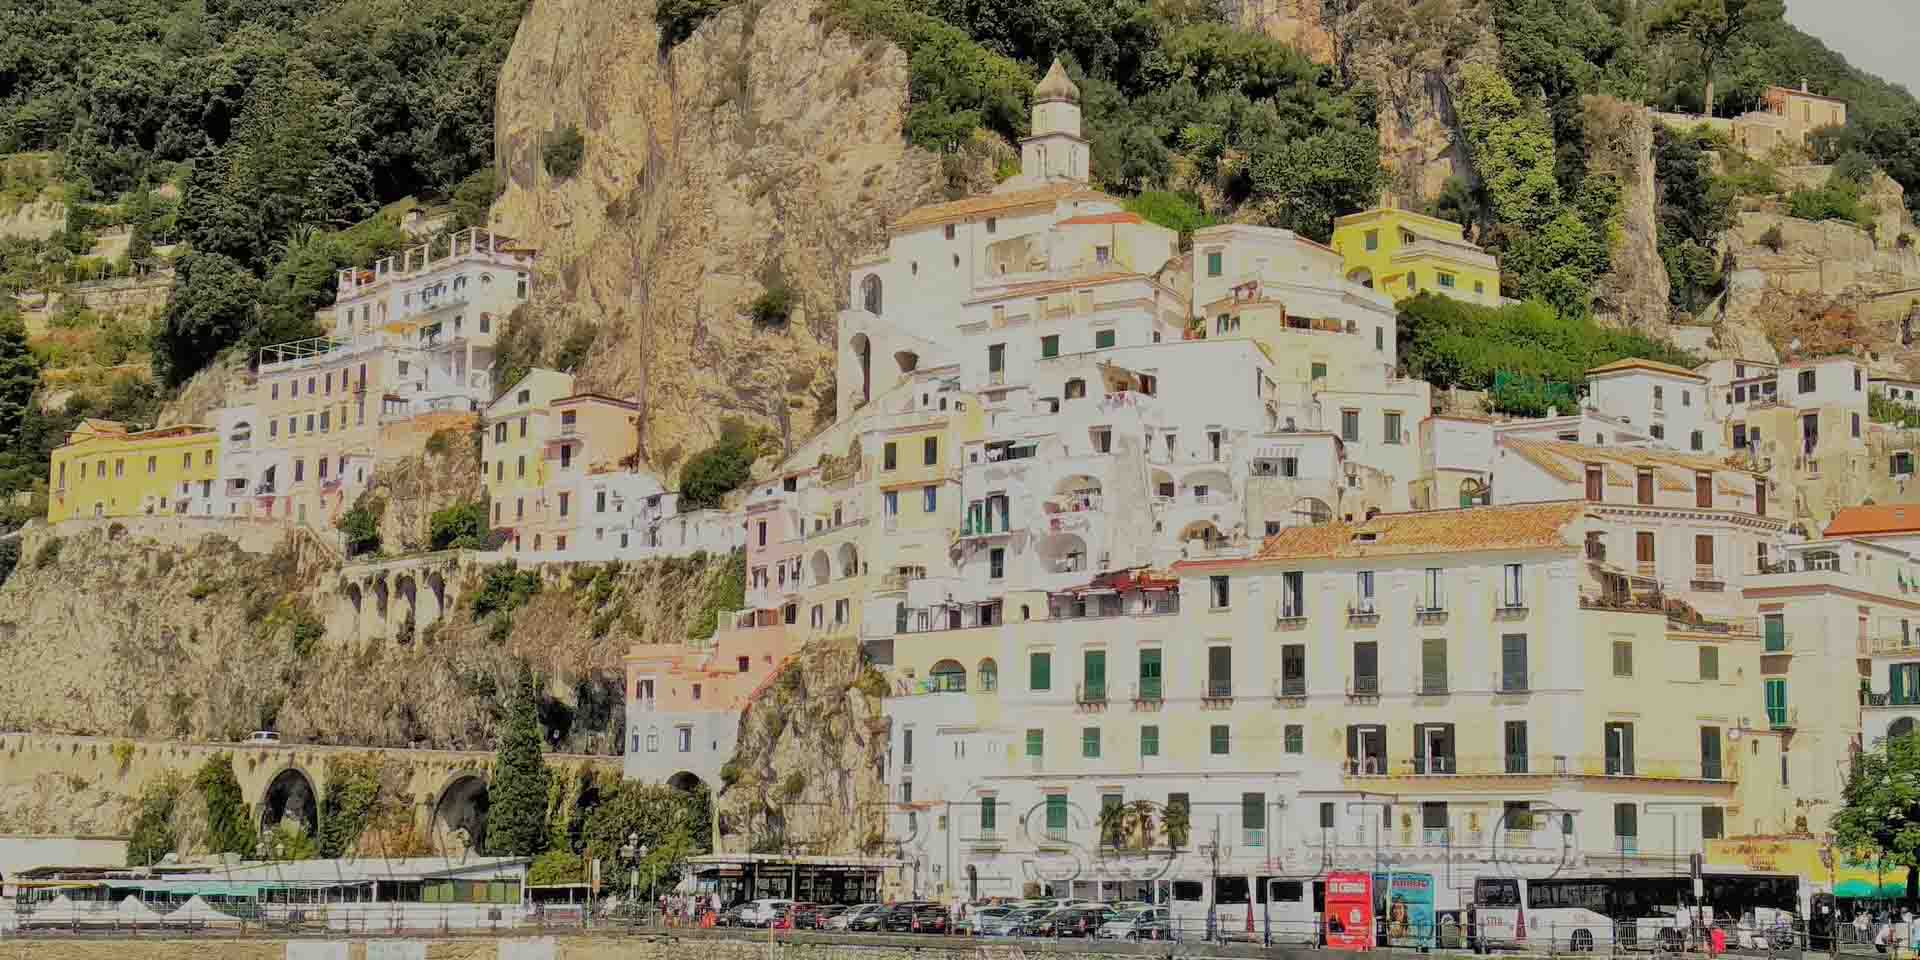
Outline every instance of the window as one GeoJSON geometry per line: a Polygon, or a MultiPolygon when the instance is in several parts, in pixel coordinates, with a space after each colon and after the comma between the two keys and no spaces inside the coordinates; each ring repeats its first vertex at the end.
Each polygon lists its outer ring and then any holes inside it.
{"type": "Polygon", "coordinates": [[[1714,504],[1713,497],[1713,478],[1711,473],[1696,473],[1695,480],[1696,506],[1700,508],[1712,508],[1714,504]]]}
{"type": "Polygon", "coordinates": [[[1721,738],[1720,729],[1715,726],[1704,726],[1700,728],[1701,779],[1717,780],[1722,778],[1721,751],[1721,738]]]}
{"type": "Polygon", "coordinates": [[[1603,731],[1605,750],[1605,771],[1607,775],[1617,775],[1630,776],[1634,774],[1634,724],[1625,722],[1612,722],[1604,724],[1603,731]]]}
{"type": "Polygon", "coordinates": [[[1281,618],[1297,619],[1306,617],[1305,603],[1304,573],[1299,571],[1290,571],[1282,573],[1282,599],[1281,618]]]}
{"type": "Polygon", "coordinates": [[[955,239],[956,235],[956,226],[950,223],[945,225],[944,230],[944,238],[950,241],[955,239]]]}
{"type": "Polygon", "coordinates": [[[1112,330],[1100,330],[1095,332],[1095,340],[1094,344],[1097,349],[1102,348],[1113,348],[1116,344],[1116,331],[1112,330]]]}
{"type": "Polygon", "coordinates": [[[1214,575],[1209,577],[1210,593],[1210,608],[1216,610],[1224,610],[1230,608],[1230,578],[1226,575],[1214,575]]]}
{"type": "Polygon", "coordinates": [[[294,482],[302,482],[304,475],[304,460],[296,459],[294,462],[294,482]]]}
{"type": "Polygon", "coordinates": [[[1369,230],[1365,232],[1365,249],[1368,251],[1376,251],[1379,247],[1379,230],[1369,230]]]}
{"type": "Polygon", "coordinates": [[[937,512],[938,496],[938,487],[930,485],[923,488],[923,513],[932,514],[937,512]]]}
{"type": "Polygon", "coordinates": [[[1690,435],[1690,448],[1694,451],[1702,451],[1704,448],[1704,432],[1699,430],[1693,430],[1690,435]]]}
{"type": "Polygon", "coordinates": [[[1859,438],[1861,435],[1861,415],[1857,412],[1851,414],[1851,433],[1853,438],[1859,438]]]}
{"type": "Polygon", "coordinates": [[[897,469],[897,445],[893,442],[886,442],[883,447],[883,469],[889,471],[897,469]]]}
{"type": "Polygon", "coordinates": [[[1297,724],[1288,724],[1283,727],[1283,749],[1286,754],[1302,754],[1304,750],[1304,726],[1297,724]]]}
{"type": "Polygon", "coordinates": [[[1263,793],[1255,792],[1242,793],[1242,806],[1243,842],[1248,846],[1264,846],[1265,836],[1265,817],[1266,811],[1263,793]]]}
{"type": "Polygon", "coordinates": [[[1439,284],[1442,288],[1451,289],[1456,286],[1456,279],[1454,275],[1446,272],[1438,272],[1438,278],[1439,284]]]}
{"type": "Polygon", "coordinates": [[[1529,689],[1528,648],[1526,634],[1504,634],[1501,639],[1501,662],[1500,689],[1504,692],[1523,692],[1529,689]]]}
{"type": "Polygon", "coordinates": [[[1445,694],[1448,690],[1448,669],[1446,640],[1442,638],[1425,638],[1421,644],[1421,676],[1419,692],[1429,695],[1445,694]]]}
{"type": "Polygon", "coordinates": [[[516,498],[516,520],[521,520],[524,516],[524,498],[516,498]]]}
{"type": "Polygon", "coordinates": [[[1082,732],[1082,757],[1089,759],[1098,759],[1101,755],[1101,733],[1098,727],[1085,727],[1082,732]]]}
{"type": "Polygon", "coordinates": [[[1612,645],[1612,658],[1613,676],[1623,678],[1629,678],[1633,676],[1633,643],[1628,640],[1615,640],[1612,645]]]}
{"type": "Polygon", "coordinates": [[[1110,262],[1111,258],[1111,247],[1104,245],[1096,245],[1095,250],[1096,263],[1105,264],[1110,262]]]}
{"type": "Polygon", "coordinates": [[[1056,335],[1046,335],[1041,338],[1041,358],[1053,358],[1059,356],[1060,337],[1056,335]]]}
{"type": "Polygon", "coordinates": [[[1641,469],[1636,472],[1636,495],[1637,503],[1644,505],[1650,505],[1654,503],[1654,478],[1653,471],[1648,469],[1641,469]]]}
{"type": "Polygon", "coordinates": [[[1714,540],[1712,536],[1707,534],[1697,534],[1695,538],[1696,567],[1695,579],[1710,581],[1714,579],[1714,540]]]}
{"type": "Polygon", "coordinates": [[[1525,721],[1506,721],[1504,727],[1504,745],[1505,773],[1528,773],[1528,742],[1527,725],[1525,721]]]}
{"type": "Polygon", "coordinates": [[[564,517],[569,516],[570,498],[570,494],[566,492],[559,492],[558,499],[559,516],[564,517]]]}
{"type": "Polygon", "coordinates": [[[906,767],[911,767],[913,763],[914,730],[909,726],[903,730],[902,753],[902,764],[906,767]]]}
{"type": "Polygon", "coordinates": [[[1375,612],[1375,583],[1373,571],[1357,571],[1356,576],[1355,592],[1356,598],[1354,613],[1363,614],[1371,614],[1375,612]]]}
{"type": "Polygon", "coordinates": [[[1590,502],[1601,502],[1604,497],[1604,479],[1602,467],[1589,465],[1585,472],[1585,491],[1586,499],[1590,502]]]}
{"type": "Polygon", "coordinates": [[[1032,758],[1038,758],[1044,756],[1044,729],[1030,728],[1025,731],[1025,756],[1032,758]]]}
{"type": "Polygon", "coordinates": [[[1652,410],[1659,411],[1664,409],[1664,400],[1663,387],[1657,385],[1652,387],[1652,410]]]}
{"type": "Polygon", "coordinates": [[[1372,695],[1378,693],[1378,647],[1376,641],[1355,642],[1353,649],[1353,667],[1352,694],[1372,695]]]}
{"type": "Polygon", "coordinates": [[[1383,434],[1383,442],[1392,445],[1399,445],[1403,443],[1402,422],[1402,414],[1397,411],[1388,411],[1384,413],[1383,434]]]}
{"type": "Polygon", "coordinates": [[[326,456],[318,459],[318,477],[322,480],[327,480],[329,473],[329,460],[326,456]]]}
{"type": "Polygon", "coordinates": [[[1288,644],[1281,647],[1281,694],[1285,696],[1304,696],[1306,692],[1307,675],[1306,670],[1306,646],[1302,644],[1288,644]]]}
{"type": "Polygon", "coordinates": [[[748,656],[740,656],[736,658],[737,672],[742,673],[750,672],[751,664],[751,658],[748,656]]]}
{"type": "Polygon", "coordinates": [[[979,809],[980,831],[983,836],[991,836],[997,828],[997,815],[995,798],[991,796],[982,796],[979,809]]]}
{"type": "Polygon", "coordinates": [[[1006,552],[1004,547],[993,547],[989,553],[989,577],[993,580],[999,580],[1005,578],[1005,560],[1006,552]]]}
{"type": "MultiPolygon", "coordinates": [[[[157,472],[157,456],[149,456],[147,459],[147,475],[152,476],[157,472]]],[[[189,458],[190,461],[190,453],[189,458]]]]}
{"type": "Polygon", "coordinates": [[[560,447],[560,469],[565,470],[570,468],[572,456],[571,454],[572,448],[572,444],[562,444],[560,447]]]}
{"type": "Polygon", "coordinates": [[[1631,803],[1616,803],[1614,807],[1614,818],[1616,842],[1621,853],[1637,853],[1637,807],[1631,803]]]}
{"type": "Polygon", "coordinates": [[[1140,756],[1145,757],[1157,757],[1160,753],[1160,745],[1159,730],[1157,725],[1143,725],[1140,729],[1140,756]]]}
{"type": "Polygon", "coordinates": [[[1781,678],[1767,678],[1764,685],[1765,703],[1769,724],[1773,726],[1784,726],[1788,723],[1787,690],[1786,680],[1781,678]]]}
{"type": "Polygon", "coordinates": [[[1424,572],[1423,585],[1423,592],[1420,602],[1420,610],[1436,612],[1445,610],[1444,584],[1444,572],[1442,568],[1426,568],[1424,572]]]}
{"type": "Polygon", "coordinates": [[[991,235],[997,233],[997,218],[993,217],[988,217],[985,222],[986,232],[991,235]]]}
{"type": "Polygon", "coordinates": [[[1853,370],[1854,391],[1858,392],[1863,389],[1862,372],[1857,366],[1853,370]]]}
{"type": "Polygon", "coordinates": [[[527,435],[529,417],[523,416],[518,419],[518,438],[525,438],[527,435]]]}
{"type": "Polygon", "coordinates": [[[1162,651],[1158,649],[1144,649],[1139,652],[1138,685],[1135,698],[1144,701],[1159,701],[1162,697],[1162,651]]]}
{"type": "Polygon", "coordinates": [[[1220,277],[1223,273],[1223,251],[1213,250],[1206,253],[1207,277],[1220,277]]]}
{"type": "Polygon", "coordinates": [[[1797,387],[1800,394],[1807,394],[1815,392],[1816,386],[1815,370],[1803,370],[1798,375],[1797,387]]]}
{"type": "Polygon", "coordinates": [[[1328,367],[1326,363],[1322,362],[1313,362],[1310,366],[1310,379],[1315,380],[1321,380],[1326,378],[1328,373],[1328,367]]]}
{"type": "Polygon", "coordinates": [[[1051,691],[1051,657],[1050,652],[1042,651],[1033,651],[1029,655],[1030,690],[1036,692],[1051,691]]]}
{"type": "Polygon", "coordinates": [[[1344,441],[1357,442],[1360,438],[1360,428],[1359,423],[1360,411],[1352,409],[1344,409],[1341,413],[1341,436],[1344,441]]]}
{"type": "Polygon", "coordinates": [[[1205,695],[1209,698],[1227,698],[1233,696],[1232,659],[1232,647],[1224,644],[1219,644],[1207,648],[1208,677],[1205,695]]]}
{"type": "Polygon", "coordinates": [[[1209,738],[1210,754],[1214,756],[1225,756],[1230,754],[1230,746],[1231,742],[1229,726],[1224,724],[1211,725],[1209,738]]]}
{"type": "Polygon", "coordinates": [[[939,437],[925,437],[923,441],[923,465],[930,466],[936,465],[939,461],[939,437]]]}
{"type": "Polygon", "coordinates": [[[1698,659],[1698,678],[1702,681],[1713,681],[1719,679],[1719,647],[1709,644],[1703,644],[1698,647],[1697,655],[1698,659]]]}
{"type": "Polygon", "coordinates": [[[678,752],[685,753],[692,752],[692,728],[683,726],[676,728],[676,745],[678,752]]]}
{"type": "Polygon", "coordinates": [[[1512,563],[1504,565],[1503,571],[1501,605],[1507,608],[1521,608],[1525,606],[1523,590],[1524,568],[1522,564],[1512,563]]]}
{"type": "Polygon", "coordinates": [[[1324,801],[1319,804],[1319,824],[1321,829],[1326,830],[1336,829],[1336,807],[1334,803],[1329,801],[1324,801]]]}

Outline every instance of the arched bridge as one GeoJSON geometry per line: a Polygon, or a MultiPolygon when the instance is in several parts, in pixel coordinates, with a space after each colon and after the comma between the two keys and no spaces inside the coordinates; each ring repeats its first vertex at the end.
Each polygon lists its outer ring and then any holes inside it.
{"type": "MultiPolygon", "coordinates": [[[[406,775],[405,794],[412,800],[416,823],[439,852],[455,855],[484,845],[488,781],[495,755],[489,751],[388,749],[296,744],[191,743],[48,734],[0,733],[0,788],[29,784],[46,777],[88,782],[130,798],[136,796],[148,781],[170,771],[190,780],[207,760],[223,752],[231,755],[235,775],[257,826],[269,827],[286,819],[300,820],[311,833],[318,830],[322,815],[320,800],[327,790],[331,759],[372,754],[399,765],[406,775]]],[[[587,763],[606,772],[620,773],[621,757],[547,754],[549,765],[587,763]]]]}

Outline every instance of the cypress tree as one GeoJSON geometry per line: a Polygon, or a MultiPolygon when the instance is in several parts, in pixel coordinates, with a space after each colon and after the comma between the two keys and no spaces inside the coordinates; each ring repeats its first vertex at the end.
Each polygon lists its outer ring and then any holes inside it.
{"type": "Polygon", "coordinates": [[[547,849],[550,836],[546,823],[549,777],[542,753],[540,727],[536,710],[534,681],[531,671],[523,666],[488,790],[487,848],[494,855],[535,856],[547,849]]]}

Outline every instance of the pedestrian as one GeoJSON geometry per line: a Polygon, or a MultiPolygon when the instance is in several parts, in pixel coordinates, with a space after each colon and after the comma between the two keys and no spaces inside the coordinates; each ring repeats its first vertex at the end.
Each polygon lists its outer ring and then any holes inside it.
{"type": "Polygon", "coordinates": [[[1868,942],[1871,929],[1868,913],[1864,908],[1856,911],[1852,922],[1855,943],[1864,944],[1868,942]]]}

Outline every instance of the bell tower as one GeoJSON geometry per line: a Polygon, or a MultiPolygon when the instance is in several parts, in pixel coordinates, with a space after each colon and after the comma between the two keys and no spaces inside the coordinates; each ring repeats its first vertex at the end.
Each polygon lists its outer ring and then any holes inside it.
{"type": "Polygon", "coordinates": [[[1023,180],[1035,183],[1066,181],[1085,183],[1090,179],[1090,145],[1081,135],[1080,92],[1068,77],[1062,64],[1057,58],[1034,91],[1031,115],[1031,135],[1021,140],[1023,180]]]}

